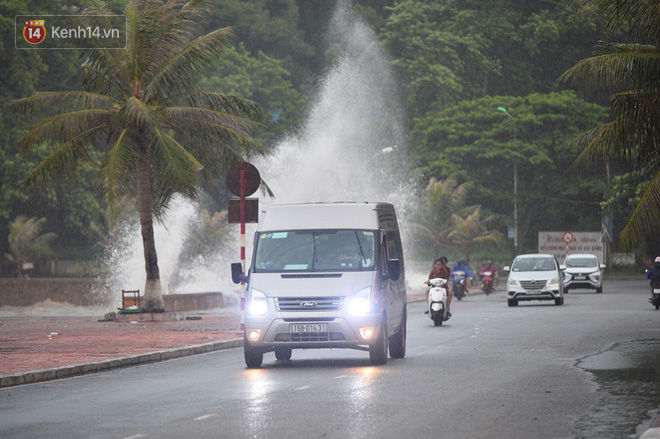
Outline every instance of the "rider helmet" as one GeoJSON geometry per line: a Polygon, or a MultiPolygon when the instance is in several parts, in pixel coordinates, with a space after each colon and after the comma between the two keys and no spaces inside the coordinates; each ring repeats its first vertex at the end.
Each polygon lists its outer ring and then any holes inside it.
{"type": "Polygon", "coordinates": [[[660,256],[659,256],[655,258],[655,263],[660,263],[660,256]]]}

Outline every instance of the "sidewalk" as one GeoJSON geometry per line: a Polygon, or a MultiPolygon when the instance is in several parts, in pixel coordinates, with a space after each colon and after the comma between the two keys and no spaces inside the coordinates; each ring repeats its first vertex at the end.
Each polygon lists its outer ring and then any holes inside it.
{"type": "MultiPolygon", "coordinates": [[[[240,326],[240,312],[238,308],[223,308],[206,311],[179,313],[175,316],[178,320],[156,321],[138,321],[140,314],[124,315],[125,321],[106,321],[102,310],[81,310],[79,306],[71,316],[65,306],[54,315],[44,312],[12,311],[0,313],[0,388],[96,372],[109,369],[169,359],[242,346],[243,336],[240,326]]],[[[423,295],[408,295],[408,301],[423,300],[423,295]]],[[[51,304],[56,308],[63,305],[51,304]]]]}
{"type": "Polygon", "coordinates": [[[218,309],[210,311],[179,313],[174,321],[138,321],[139,315],[124,316],[128,319],[121,322],[105,321],[103,313],[84,316],[43,316],[28,315],[0,317],[0,387],[4,387],[65,377],[142,363],[157,361],[234,347],[242,346],[242,333],[240,329],[240,315],[238,309],[218,309]]]}

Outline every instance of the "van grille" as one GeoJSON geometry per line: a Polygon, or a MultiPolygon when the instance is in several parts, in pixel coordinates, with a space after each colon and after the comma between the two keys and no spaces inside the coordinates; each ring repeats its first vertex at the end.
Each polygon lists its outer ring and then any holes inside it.
{"type": "Polygon", "coordinates": [[[521,286],[525,289],[528,290],[539,290],[545,287],[547,281],[545,280],[535,280],[533,281],[520,281],[521,286]]]}
{"type": "Polygon", "coordinates": [[[341,310],[343,303],[343,297],[340,296],[336,297],[305,297],[301,298],[297,297],[279,297],[275,298],[275,303],[277,311],[337,311],[341,310]]]}

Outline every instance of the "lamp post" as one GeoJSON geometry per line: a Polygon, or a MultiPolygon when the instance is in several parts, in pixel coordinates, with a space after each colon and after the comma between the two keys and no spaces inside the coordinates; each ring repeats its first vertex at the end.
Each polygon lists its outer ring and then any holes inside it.
{"type": "MultiPolygon", "coordinates": [[[[518,228],[517,205],[517,163],[515,159],[513,160],[514,168],[514,232],[514,258],[518,253],[518,228]]],[[[497,107],[497,110],[504,113],[508,117],[512,120],[514,128],[514,136],[513,140],[515,145],[517,138],[517,128],[516,119],[511,115],[508,112],[505,107],[497,107]]]]}

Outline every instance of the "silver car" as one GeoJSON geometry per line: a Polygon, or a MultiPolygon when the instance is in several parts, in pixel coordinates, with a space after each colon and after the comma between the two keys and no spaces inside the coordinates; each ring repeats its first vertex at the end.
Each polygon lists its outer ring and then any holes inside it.
{"type": "Polygon", "coordinates": [[[582,288],[595,289],[597,293],[602,293],[602,270],[605,269],[605,264],[599,264],[597,256],[590,254],[572,254],[567,256],[561,267],[564,272],[565,291],[572,289],[582,288]]]}
{"type": "Polygon", "coordinates": [[[562,305],[564,301],[564,289],[563,276],[556,258],[550,254],[524,254],[516,257],[511,267],[505,266],[502,271],[509,273],[506,289],[509,306],[517,306],[519,301],[546,300],[554,300],[555,305],[562,305]]]}

